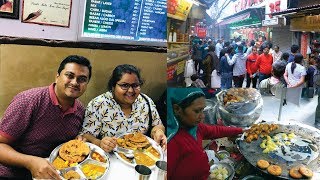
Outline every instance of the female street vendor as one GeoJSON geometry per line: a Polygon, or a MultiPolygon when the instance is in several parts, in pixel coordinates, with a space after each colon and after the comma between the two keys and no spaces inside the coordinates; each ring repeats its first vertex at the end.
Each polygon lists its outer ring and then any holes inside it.
{"type": "Polygon", "coordinates": [[[116,146],[116,137],[124,133],[141,132],[145,134],[150,134],[151,137],[164,148],[166,148],[167,140],[164,133],[165,129],[161,121],[153,101],[149,97],[139,92],[143,83],[140,74],[140,72],[135,66],[127,64],[117,66],[114,70],[108,83],[108,91],[90,101],[86,109],[85,117],[81,133],[88,141],[97,145],[107,152],[112,151],[116,146]]]}
{"type": "Polygon", "coordinates": [[[201,89],[193,88],[168,88],[167,105],[168,112],[167,125],[168,147],[168,179],[180,180],[181,179],[186,180],[191,179],[204,180],[208,179],[209,174],[209,165],[208,158],[202,147],[202,140],[234,136],[243,132],[242,128],[220,126],[214,125],[209,125],[201,123],[205,117],[203,111],[205,107],[205,96],[201,89]]]}

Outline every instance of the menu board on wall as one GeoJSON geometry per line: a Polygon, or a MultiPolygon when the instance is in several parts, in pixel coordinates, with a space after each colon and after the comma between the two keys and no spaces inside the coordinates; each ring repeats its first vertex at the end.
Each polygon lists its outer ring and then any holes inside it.
{"type": "Polygon", "coordinates": [[[79,40],[97,39],[100,41],[109,43],[130,44],[147,45],[162,46],[166,46],[166,38],[167,34],[166,29],[166,17],[167,7],[166,0],[87,0],[85,4],[81,30],[81,34],[79,40]]]}

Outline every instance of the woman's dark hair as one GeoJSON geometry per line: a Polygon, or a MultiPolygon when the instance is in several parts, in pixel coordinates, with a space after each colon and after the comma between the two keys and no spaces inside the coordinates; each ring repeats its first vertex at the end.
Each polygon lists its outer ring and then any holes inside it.
{"type": "Polygon", "coordinates": [[[292,62],[291,69],[292,74],[293,73],[295,68],[296,68],[296,63],[301,64],[301,63],[303,59],[303,55],[299,53],[294,56],[294,61],[292,62]]]}
{"type": "Polygon", "coordinates": [[[115,87],[117,82],[122,78],[123,74],[129,73],[127,74],[132,74],[132,73],[137,75],[140,85],[143,85],[143,81],[140,75],[140,70],[136,67],[132,65],[126,64],[121,64],[123,65],[118,65],[113,71],[108,83],[108,90],[112,90],[113,87],[115,87]]]}
{"type": "Polygon", "coordinates": [[[288,52],[284,52],[282,55],[281,59],[288,61],[288,59],[290,55],[288,52]]]}
{"type": "MultiPolygon", "coordinates": [[[[178,102],[178,106],[182,108],[184,110],[191,105],[193,101],[201,97],[205,97],[205,94],[200,92],[196,93],[195,93],[187,98],[186,98],[182,101],[179,103],[178,102]]],[[[174,101],[173,104],[175,104],[174,101]]]]}
{"type": "Polygon", "coordinates": [[[219,56],[219,60],[224,56],[226,52],[226,48],[225,48],[221,50],[219,56]]]}
{"type": "Polygon", "coordinates": [[[91,77],[92,67],[90,61],[86,58],[82,56],[75,55],[71,55],[67,57],[61,62],[57,72],[58,72],[59,76],[61,72],[64,69],[66,64],[70,63],[74,63],[88,67],[89,71],[89,81],[91,77]]]}

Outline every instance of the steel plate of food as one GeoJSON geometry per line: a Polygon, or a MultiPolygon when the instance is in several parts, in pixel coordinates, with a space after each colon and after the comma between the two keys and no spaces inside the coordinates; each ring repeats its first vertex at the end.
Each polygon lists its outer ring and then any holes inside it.
{"type": "Polygon", "coordinates": [[[103,150],[99,147],[93,144],[85,142],[78,140],[72,140],[60,145],[53,150],[50,155],[49,160],[55,168],[59,170],[61,176],[65,179],[101,179],[108,173],[110,165],[110,159],[108,154],[103,150]]]}
{"type": "Polygon", "coordinates": [[[163,159],[163,153],[161,147],[152,139],[139,132],[134,132],[136,133],[129,133],[118,137],[117,141],[118,145],[117,146],[124,149],[130,150],[132,153],[128,154],[128,153],[117,150],[117,147],[115,150],[115,154],[120,160],[126,164],[134,167],[135,165],[140,164],[145,165],[151,168],[155,166],[156,161],[159,160],[163,159]]]}
{"type": "Polygon", "coordinates": [[[313,127],[304,124],[291,122],[287,123],[281,122],[276,123],[270,123],[256,124],[252,125],[248,131],[243,134],[241,138],[237,140],[238,147],[240,151],[250,164],[258,168],[265,173],[275,176],[287,179],[291,178],[305,179],[313,177],[313,172],[318,172],[320,169],[320,159],[319,155],[320,145],[320,131],[313,127]]]}

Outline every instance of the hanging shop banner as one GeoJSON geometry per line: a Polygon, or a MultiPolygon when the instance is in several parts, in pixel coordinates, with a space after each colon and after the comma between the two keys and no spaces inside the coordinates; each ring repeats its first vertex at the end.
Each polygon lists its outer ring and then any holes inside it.
{"type": "Polygon", "coordinates": [[[197,36],[200,38],[205,38],[207,33],[207,29],[206,25],[202,22],[198,22],[196,25],[195,29],[196,31],[197,36]]]}
{"type": "Polygon", "coordinates": [[[70,19],[72,0],[54,0],[50,1],[36,0],[23,0],[22,15],[22,19],[21,21],[25,23],[30,23],[46,25],[60,26],[65,27],[69,27],[70,23],[70,19]]]}
{"type": "Polygon", "coordinates": [[[268,0],[237,0],[234,5],[234,9],[235,13],[236,13],[249,8],[257,8],[265,6],[265,5],[268,0]]]}
{"type": "Polygon", "coordinates": [[[308,45],[308,35],[307,33],[303,33],[301,36],[301,51],[300,51],[304,58],[305,57],[306,57],[308,45]]]}
{"type": "Polygon", "coordinates": [[[193,4],[191,1],[187,0],[167,0],[167,7],[168,11],[167,12],[167,16],[172,18],[184,21],[186,21],[187,18],[193,4]]]}
{"type": "Polygon", "coordinates": [[[206,32],[207,32],[206,28],[202,28],[198,27],[196,31],[197,32],[197,36],[200,38],[205,38],[206,36],[206,32]]]}
{"type": "Polygon", "coordinates": [[[290,21],[290,31],[308,31],[308,32],[312,31],[316,31],[316,32],[320,31],[320,15],[315,15],[313,16],[306,16],[298,18],[292,18],[290,21]]]}

